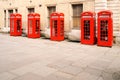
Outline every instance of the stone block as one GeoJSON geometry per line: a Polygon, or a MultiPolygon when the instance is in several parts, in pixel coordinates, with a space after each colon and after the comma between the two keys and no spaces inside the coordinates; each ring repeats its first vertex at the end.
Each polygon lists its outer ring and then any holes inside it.
{"type": "Polygon", "coordinates": [[[50,28],[46,28],[44,32],[43,31],[43,35],[46,37],[44,38],[50,38],[50,28]]]}
{"type": "Polygon", "coordinates": [[[72,80],[70,79],[74,77],[74,76],[60,71],[58,71],[48,76],[47,77],[48,80],[52,80],[56,79],[60,80],[58,79],[65,80],[70,80],[68,79],[72,80]],[[50,78],[55,78],[53,79],[48,79],[50,78]]]}
{"type": "Polygon", "coordinates": [[[116,44],[120,46],[120,36],[117,36],[116,39],[116,44]]]}
{"type": "Polygon", "coordinates": [[[7,72],[2,72],[4,73],[0,73],[0,80],[12,80],[17,77],[17,76],[7,72]]]}
{"type": "Polygon", "coordinates": [[[97,80],[99,76],[97,76],[84,72],[83,72],[79,74],[74,78],[71,80],[97,80]]]}
{"type": "Polygon", "coordinates": [[[33,73],[26,73],[26,74],[19,77],[13,80],[44,80],[44,78],[40,76],[33,73]]]}
{"type": "Polygon", "coordinates": [[[72,75],[76,75],[83,71],[83,69],[79,67],[73,66],[68,66],[62,69],[59,70],[61,71],[72,75]]]}
{"type": "Polygon", "coordinates": [[[71,31],[68,35],[68,39],[72,41],[80,41],[81,39],[80,40],[81,32],[80,30],[71,30],[71,31]]]}
{"type": "Polygon", "coordinates": [[[6,33],[10,32],[10,28],[8,27],[3,27],[2,29],[1,27],[1,32],[6,33]]]}

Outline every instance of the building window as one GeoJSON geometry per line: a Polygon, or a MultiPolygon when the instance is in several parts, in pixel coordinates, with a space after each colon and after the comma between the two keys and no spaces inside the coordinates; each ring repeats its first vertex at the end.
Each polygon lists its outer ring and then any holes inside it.
{"type": "Polygon", "coordinates": [[[4,27],[6,27],[6,10],[4,10],[4,27]]]}
{"type": "Polygon", "coordinates": [[[35,9],[33,8],[28,8],[28,13],[34,13],[35,11],[35,9]]]}
{"type": "Polygon", "coordinates": [[[18,13],[18,9],[15,9],[15,12],[18,13]]]}
{"type": "Polygon", "coordinates": [[[76,29],[80,29],[80,15],[83,11],[83,4],[74,4],[72,5],[73,13],[73,18],[72,16],[73,20],[73,28],[76,29]]]}
{"type": "Polygon", "coordinates": [[[50,26],[50,17],[51,13],[56,12],[56,7],[54,6],[49,6],[48,8],[47,6],[48,12],[48,26],[50,26]]]}
{"type": "Polygon", "coordinates": [[[13,12],[13,10],[8,10],[8,27],[10,27],[10,14],[14,13],[13,12]]]}

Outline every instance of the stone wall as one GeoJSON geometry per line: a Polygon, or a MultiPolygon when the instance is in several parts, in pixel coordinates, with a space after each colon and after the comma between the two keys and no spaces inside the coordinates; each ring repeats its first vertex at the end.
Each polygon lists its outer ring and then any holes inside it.
{"type": "Polygon", "coordinates": [[[6,20],[6,26],[5,26],[4,21],[4,10],[6,10],[6,17],[9,17],[7,16],[8,14],[7,10],[11,9],[16,10],[14,9],[18,9],[18,13],[21,13],[23,18],[22,20],[23,24],[21,25],[23,25],[23,29],[27,29],[27,15],[28,13],[27,8],[32,7],[36,8],[35,9],[35,12],[40,14],[41,16],[41,30],[45,30],[45,27],[48,27],[48,21],[47,19],[48,15],[47,10],[47,6],[51,6],[55,5],[56,7],[56,11],[59,12],[63,12],[65,15],[65,31],[67,32],[71,30],[73,26],[72,25],[72,9],[71,5],[74,4],[83,4],[83,11],[88,11],[86,10],[93,11],[94,11],[94,0],[88,0],[90,1],[86,0],[51,0],[53,1],[49,0],[31,0],[31,3],[30,0],[24,0],[24,2],[21,2],[21,0],[10,0],[6,1],[0,1],[0,3],[2,7],[1,9],[0,7],[0,10],[2,13],[0,17],[3,20],[0,20],[1,21],[0,26],[0,27],[4,27],[8,27],[8,20],[6,20]],[[42,6],[39,6],[40,5],[42,6]]]}
{"type": "Polygon", "coordinates": [[[19,0],[0,0],[0,5],[3,7],[0,7],[0,13],[1,11],[0,20],[0,28],[8,27],[8,20],[6,20],[6,24],[5,26],[4,15],[5,17],[4,12],[5,9],[6,11],[6,18],[8,18],[8,10],[13,9],[14,14],[15,13],[15,9],[18,9],[18,13],[21,13],[22,15],[22,21],[23,19],[22,23],[23,23],[22,25],[24,30],[27,30],[27,15],[28,13],[27,8],[35,7],[33,8],[35,8],[35,12],[40,14],[41,16],[41,30],[44,31],[47,26],[48,28],[48,19],[47,19],[48,17],[47,6],[54,6],[54,5],[56,6],[56,10],[57,12],[61,12],[65,14],[65,32],[70,32],[73,28],[72,14],[73,16],[72,8],[72,4],[83,4],[83,11],[95,11],[96,13],[101,10],[111,10],[113,13],[113,17],[114,25],[113,23],[114,27],[113,25],[114,32],[114,36],[117,36],[120,32],[120,7],[119,3],[120,5],[120,0],[51,0],[53,1],[49,0],[21,0],[23,1],[19,0]]]}

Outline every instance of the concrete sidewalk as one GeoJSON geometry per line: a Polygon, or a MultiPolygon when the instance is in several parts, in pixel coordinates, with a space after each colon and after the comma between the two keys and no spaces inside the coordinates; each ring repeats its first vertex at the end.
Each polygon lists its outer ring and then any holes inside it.
{"type": "Polygon", "coordinates": [[[32,39],[24,37],[13,37],[6,34],[0,34],[0,80],[120,80],[120,47],[116,46],[111,47],[113,48],[105,47],[101,47],[94,45],[84,45],[79,43],[73,42],[62,41],[62,42],[51,41],[46,39],[32,39]]]}

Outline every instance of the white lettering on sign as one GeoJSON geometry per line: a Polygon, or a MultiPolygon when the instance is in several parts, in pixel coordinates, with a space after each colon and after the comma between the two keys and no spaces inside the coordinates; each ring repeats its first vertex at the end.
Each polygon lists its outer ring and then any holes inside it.
{"type": "Polygon", "coordinates": [[[39,16],[35,16],[35,18],[41,18],[39,16]]]}
{"type": "Polygon", "coordinates": [[[60,18],[65,18],[62,16],[60,16],[60,18]]]}
{"type": "Polygon", "coordinates": [[[9,17],[12,18],[16,18],[13,16],[9,17]]]}
{"type": "Polygon", "coordinates": [[[20,16],[16,16],[16,18],[22,18],[20,16]]]}
{"type": "Polygon", "coordinates": [[[90,16],[83,16],[83,18],[93,18],[90,16]]]}
{"type": "Polygon", "coordinates": [[[29,16],[29,18],[35,18],[33,16],[29,16]]]}
{"type": "Polygon", "coordinates": [[[100,16],[100,18],[109,18],[109,16],[105,16],[104,15],[100,16]]]}
{"type": "Polygon", "coordinates": [[[52,16],[52,18],[58,18],[58,16],[52,16]]]}

